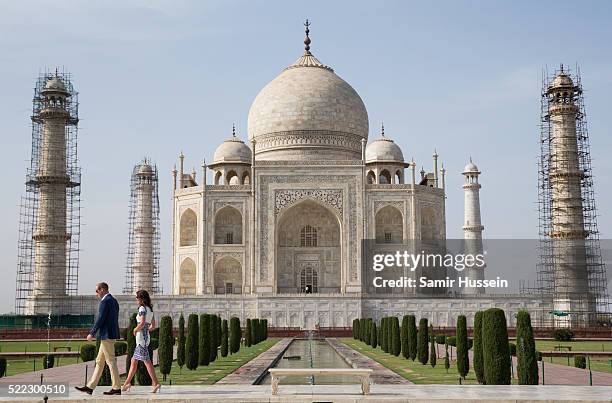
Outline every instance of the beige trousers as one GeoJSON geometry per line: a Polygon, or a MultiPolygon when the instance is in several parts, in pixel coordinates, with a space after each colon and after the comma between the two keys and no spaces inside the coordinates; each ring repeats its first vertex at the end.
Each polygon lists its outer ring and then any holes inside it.
{"type": "Polygon", "coordinates": [[[94,372],[87,385],[90,389],[95,389],[98,384],[103,372],[105,363],[109,366],[112,382],[112,389],[120,389],[121,386],[120,381],[119,373],[116,361],[114,347],[115,339],[107,339],[105,340],[101,340],[98,354],[96,360],[95,359],[96,364],[94,372]]]}

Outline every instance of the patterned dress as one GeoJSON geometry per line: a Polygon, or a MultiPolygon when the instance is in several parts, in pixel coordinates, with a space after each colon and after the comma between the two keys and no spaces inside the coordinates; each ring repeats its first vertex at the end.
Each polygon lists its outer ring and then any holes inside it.
{"type": "Polygon", "coordinates": [[[137,332],[136,337],[136,345],[134,353],[133,358],[140,361],[148,361],[151,359],[149,355],[148,347],[150,340],[149,328],[153,319],[153,313],[149,307],[141,306],[138,312],[138,322],[140,322],[142,316],[144,316],[145,323],[141,330],[137,332]]]}

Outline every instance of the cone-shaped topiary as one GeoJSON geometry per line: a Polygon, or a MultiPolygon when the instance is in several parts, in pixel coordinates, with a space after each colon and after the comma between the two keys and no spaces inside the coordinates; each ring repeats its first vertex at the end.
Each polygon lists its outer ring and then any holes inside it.
{"type": "Polygon", "coordinates": [[[171,371],[174,355],[174,342],[172,318],[166,315],[161,318],[160,325],[158,355],[158,363],[159,369],[163,376],[163,380],[165,381],[167,376],[171,371]]]}
{"type": "Polygon", "coordinates": [[[177,343],[178,343],[177,348],[177,364],[181,370],[185,363],[185,345],[186,341],[185,330],[185,320],[182,312],[179,318],[178,334],[177,343]]]}
{"type": "Polygon", "coordinates": [[[240,320],[236,317],[232,317],[230,320],[229,349],[231,354],[238,352],[240,348],[241,339],[241,335],[240,320]]]}
{"type": "Polygon", "coordinates": [[[413,361],[417,358],[417,334],[416,319],[414,315],[408,315],[408,325],[407,336],[408,350],[409,352],[408,357],[413,361]]]}
{"type": "Polygon", "coordinates": [[[465,315],[459,315],[457,319],[456,336],[457,362],[457,366],[458,372],[464,380],[469,371],[468,341],[467,330],[467,324],[465,315]]]}
{"type": "Polygon", "coordinates": [[[511,382],[510,357],[506,318],[503,310],[496,308],[491,308],[483,312],[483,317],[482,334],[483,356],[485,379],[486,385],[509,385],[511,382]]]}
{"type": "Polygon", "coordinates": [[[198,366],[199,356],[199,329],[198,314],[190,314],[188,318],[188,324],[186,341],[185,345],[186,355],[186,364],[187,368],[191,370],[195,370],[198,366]]]}
{"type": "Polygon", "coordinates": [[[211,331],[210,322],[210,315],[206,314],[200,314],[200,323],[199,346],[199,358],[198,363],[205,366],[209,365],[210,361],[210,329],[211,331]]]}
{"type": "Polygon", "coordinates": [[[517,367],[519,382],[522,385],[537,385],[539,380],[538,373],[538,367],[536,355],[535,344],[531,323],[530,314],[526,311],[522,310],[517,313],[517,336],[516,345],[517,367]]]}
{"type": "Polygon", "coordinates": [[[417,336],[417,351],[418,359],[424,366],[429,360],[429,354],[428,343],[429,339],[428,330],[428,322],[427,318],[421,318],[419,324],[417,336]]]}
{"type": "Polygon", "coordinates": [[[484,364],[483,360],[482,337],[482,326],[483,312],[479,311],[475,313],[474,322],[474,328],[473,351],[473,366],[474,370],[477,380],[480,384],[484,384],[484,364]]]}

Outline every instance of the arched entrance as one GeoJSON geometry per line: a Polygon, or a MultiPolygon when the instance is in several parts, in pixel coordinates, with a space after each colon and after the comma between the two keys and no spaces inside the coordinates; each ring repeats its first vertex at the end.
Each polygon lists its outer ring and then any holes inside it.
{"type": "Polygon", "coordinates": [[[310,199],[306,199],[282,211],[278,219],[276,229],[276,280],[278,293],[339,293],[341,288],[341,225],[339,219],[332,210],[316,201],[310,199]]]}

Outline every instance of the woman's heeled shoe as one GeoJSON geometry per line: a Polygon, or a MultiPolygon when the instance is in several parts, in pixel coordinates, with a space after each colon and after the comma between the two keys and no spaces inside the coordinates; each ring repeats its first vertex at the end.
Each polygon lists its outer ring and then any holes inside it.
{"type": "Polygon", "coordinates": [[[151,393],[157,393],[161,387],[161,384],[159,383],[156,385],[155,385],[151,391],[151,393]]]}
{"type": "Polygon", "coordinates": [[[121,390],[123,392],[128,392],[130,390],[131,386],[131,384],[124,384],[126,385],[122,385],[121,390]]]}

